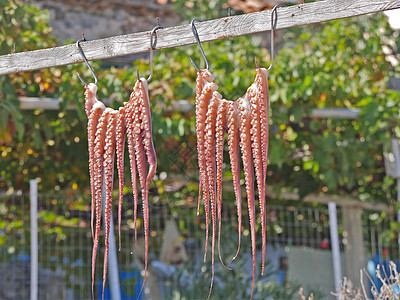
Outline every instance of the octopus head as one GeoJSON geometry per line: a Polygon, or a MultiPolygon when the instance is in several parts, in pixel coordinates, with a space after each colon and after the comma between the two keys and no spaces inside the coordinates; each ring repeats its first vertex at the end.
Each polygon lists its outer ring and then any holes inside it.
{"type": "Polygon", "coordinates": [[[109,108],[107,107],[104,112],[108,114],[111,114],[115,111],[111,108],[109,108]]]}
{"type": "Polygon", "coordinates": [[[218,88],[218,85],[216,83],[212,82],[207,84],[211,85],[210,86],[210,88],[212,92],[216,92],[218,88]]]}
{"type": "Polygon", "coordinates": [[[201,70],[203,79],[207,82],[212,82],[215,78],[211,73],[209,70],[201,70]]]}
{"type": "Polygon", "coordinates": [[[89,83],[87,86],[87,90],[91,92],[92,94],[96,95],[97,91],[97,86],[93,83],[89,83]]]}
{"type": "Polygon", "coordinates": [[[222,96],[219,92],[215,91],[214,90],[213,95],[214,97],[219,100],[222,100],[222,96]]]}
{"type": "Polygon", "coordinates": [[[247,93],[246,95],[238,99],[237,103],[239,110],[243,115],[247,115],[250,111],[250,102],[246,97],[247,93]]]}
{"type": "Polygon", "coordinates": [[[106,108],[105,105],[100,101],[96,102],[93,106],[93,111],[98,110],[96,109],[101,109],[103,112],[106,108]]]}
{"type": "Polygon", "coordinates": [[[141,84],[141,88],[145,90],[148,90],[148,84],[146,79],[142,77],[140,79],[141,84]]]}
{"type": "Polygon", "coordinates": [[[257,73],[264,77],[264,78],[268,78],[268,73],[267,69],[263,68],[257,68],[257,73]]]}

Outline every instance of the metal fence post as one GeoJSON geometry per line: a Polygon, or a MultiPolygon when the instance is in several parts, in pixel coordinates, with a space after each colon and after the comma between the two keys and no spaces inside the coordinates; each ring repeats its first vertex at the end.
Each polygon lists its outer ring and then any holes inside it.
{"type": "MultiPolygon", "coordinates": [[[[329,220],[330,232],[332,252],[333,266],[334,274],[335,288],[337,292],[341,288],[340,284],[342,277],[340,249],[338,231],[337,218],[336,203],[332,202],[328,202],[329,216],[329,220]]],[[[336,297],[339,299],[339,296],[336,297]]]]}
{"type": "Polygon", "coordinates": [[[30,244],[31,252],[31,264],[30,287],[30,300],[38,300],[38,230],[37,217],[38,195],[38,189],[36,180],[30,180],[30,228],[31,246],[30,244]]]}

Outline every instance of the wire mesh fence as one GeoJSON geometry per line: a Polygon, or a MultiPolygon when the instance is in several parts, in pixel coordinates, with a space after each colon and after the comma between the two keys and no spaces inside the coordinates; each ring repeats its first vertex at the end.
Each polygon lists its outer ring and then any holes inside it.
{"type": "MultiPolygon", "coordinates": [[[[73,196],[40,194],[38,199],[39,283],[39,299],[91,299],[91,263],[93,243],[90,226],[90,200],[88,196],[74,195],[73,196]]],[[[208,262],[203,264],[205,232],[204,214],[197,215],[196,204],[185,200],[154,203],[150,206],[149,285],[152,281],[155,287],[147,286],[147,297],[153,299],[202,299],[201,291],[193,288],[188,289],[188,282],[208,292],[210,276],[210,245],[208,249],[208,262]],[[183,267],[174,271],[172,276],[164,276],[163,269],[155,263],[161,261],[163,244],[168,243],[165,231],[167,224],[171,219],[176,224],[187,258],[174,263],[183,267]],[[201,280],[192,276],[196,272],[202,276],[201,280]]],[[[0,196],[0,282],[0,299],[29,299],[30,259],[29,196],[22,194],[0,196]]],[[[271,249],[300,246],[325,250],[330,250],[329,216],[327,206],[316,206],[300,207],[295,205],[269,206],[267,208],[267,243],[271,249]]],[[[122,299],[136,299],[141,287],[144,248],[141,210],[138,206],[138,241],[135,249],[133,208],[131,199],[127,196],[124,202],[121,231],[121,250],[117,252],[121,286],[122,299]]],[[[382,243],[382,233],[389,228],[389,215],[383,213],[369,211],[363,213],[364,241],[368,258],[376,255],[381,259],[390,258],[396,260],[399,256],[398,242],[394,242],[385,248],[382,243]]],[[[236,251],[238,244],[238,224],[236,207],[234,203],[227,202],[223,207],[221,242],[221,254],[226,264],[236,251]]],[[[241,249],[237,264],[241,261],[249,261],[250,239],[247,211],[243,206],[243,217],[241,249]]],[[[96,298],[101,299],[102,281],[102,266],[104,246],[99,249],[94,287],[96,298]]],[[[216,253],[216,273],[223,272],[216,253]]],[[[338,210],[339,232],[343,232],[340,209],[338,210]]],[[[281,261],[274,266],[285,271],[286,266],[281,261]]],[[[109,289],[105,286],[105,299],[109,298],[109,289]]],[[[114,209],[114,223],[117,225],[117,210],[114,209]]],[[[116,239],[118,244],[118,226],[115,226],[116,239]]],[[[261,249],[260,234],[256,246],[261,249]]],[[[224,277],[220,277],[220,282],[231,279],[224,277]]],[[[261,229],[256,227],[258,235],[261,229]]],[[[99,243],[104,243],[102,236],[99,243]]],[[[251,269],[246,273],[251,276],[251,269]]],[[[267,259],[271,252],[267,251],[267,259]]],[[[246,279],[241,282],[246,285],[246,279]]]]}
{"type": "Polygon", "coordinates": [[[395,214],[388,212],[380,212],[367,210],[363,212],[362,218],[363,224],[364,246],[368,256],[375,262],[373,263],[383,265],[390,259],[398,261],[400,257],[400,236],[397,238],[393,238],[393,233],[387,230],[394,229],[390,226],[390,222],[396,221],[395,214]]]}

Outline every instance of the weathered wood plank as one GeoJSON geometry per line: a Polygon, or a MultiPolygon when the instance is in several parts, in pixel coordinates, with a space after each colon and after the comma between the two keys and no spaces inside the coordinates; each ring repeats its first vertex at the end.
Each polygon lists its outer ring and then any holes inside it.
{"type": "Polygon", "coordinates": [[[266,194],[273,198],[279,198],[287,200],[301,200],[307,203],[311,203],[315,202],[321,204],[328,204],[329,202],[333,202],[342,207],[347,208],[353,208],[366,210],[385,211],[389,211],[390,209],[386,204],[378,202],[365,202],[361,201],[357,198],[352,198],[347,196],[339,195],[315,194],[310,194],[302,199],[300,197],[297,193],[291,192],[284,192],[278,195],[274,195],[269,188],[269,190],[266,194]]]}
{"type": "MultiPolygon", "coordinates": [[[[278,16],[275,28],[279,29],[351,17],[393,9],[400,8],[400,0],[326,0],[316,2],[278,8],[278,16]]],[[[83,61],[74,44],[63,46],[0,56],[0,75],[78,63],[83,61]]],[[[259,12],[211,20],[196,24],[201,41],[210,41],[232,37],[263,32],[271,29],[271,11],[259,12]]],[[[148,51],[150,47],[150,31],[95,40],[81,43],[88,60],[98,60],[148,51]]],[[[155,49],[162,49],[194,44],[195,40],[189,24],[157,30],[158,41],[155,49]]]]}
{"type": "Polygon", "coordinates": [[[392,77],[390,78],[389,79],[388,84],[388,88],[394,90],[400,90],[400,78],[392,77]]]}

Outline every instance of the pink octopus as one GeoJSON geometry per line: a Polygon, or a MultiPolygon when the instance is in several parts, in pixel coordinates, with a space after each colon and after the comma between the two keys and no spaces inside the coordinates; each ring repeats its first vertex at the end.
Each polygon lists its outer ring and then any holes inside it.
{"type": "Polygon", "coordinates": [[[248,89],[245,95],[234,102],[225,100],[217,91],[218,86],[213,82],[214,77],[207,69],[199,70],[196,85],[196,119],[197,141],[199,172],[199,206],[201,198],[203,198],[206,221],[206,229],[205,260],[206,256],[208,241],[209,215],[211,210],[212,232],[212,276],[209,297],[210,297],[214,276],[214,261],[216,226],[215,222],[217,213],[219,222],[218,227],[218,248],[220,260],[224,266],[220,252],[221,217],[222,197],[222,172],[223,150],[225,131],[228,136],[229,155],[238,215],[238,250],[228,265],[237,257],[240,247],[242,215],[241,207],[240,166],[240,151],[242,158],[250,222],[253,263],[252,298],[254,287],[256,252],[255,212],[254,173],[257,184],[261,218],[262,244],[262,274],[264,273],[265,261],[266,233],[266,214],[265,210],[267,162],[268,158],[268,134],[269,130],[268,119],[269,111],[268,92],[267,69],[256,67],[257,74],[254,82],[248,89]]]}
{"type": "MultiPolygon", "coordinates": [[[[95,268],[96,256],[99,242],[103,191],[105,195],[105,248],[103,272],[103,296],[107,272],[110,226],[112,203],[112,197],[115,151],[117,155],[117,165],[119,180],[118,228],[120,234],[121,222],[121,209],[123,198],[124,176],[124,154],[125,140],[127,135],[128,150],[130,161],[131,177],[134,201],[135,243],[135,249],[137,239],[136,224],[138,195],[137,186],[137,178],[138,176],[142,194],[145,243],[145,265],[143,287],[146,279],[147,269],[149,226],[149,218],[148,197],[150,184],[156,172],[157,160],[152,138],[152,129],[147,82],[145,78],[140,78],[135,85],[129,101],[117,111],[110,108],[105,108],[104,104],[96,98],[97,86],[92,83],[85,85],[85,110],[88,117],[88,132],[89,166],[92,199],[91,208],[91,226],[94,243],[92,257],[92,294],[94,287],[95,268]],[[97,220],[94,226],[94,219],[97,220]]],[[[121,240],[119,236],[119,245],[121,248],[121,240]]]]}

